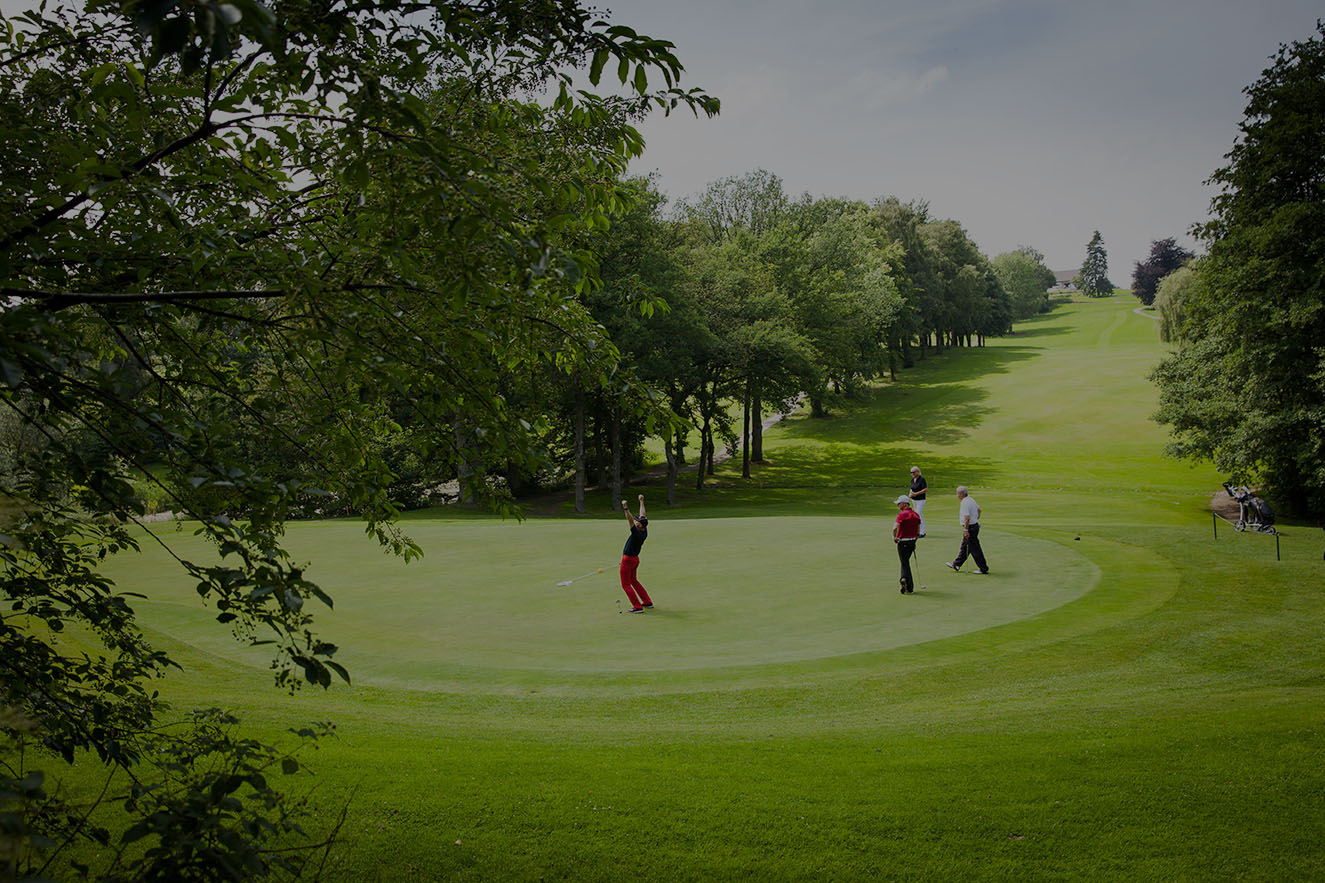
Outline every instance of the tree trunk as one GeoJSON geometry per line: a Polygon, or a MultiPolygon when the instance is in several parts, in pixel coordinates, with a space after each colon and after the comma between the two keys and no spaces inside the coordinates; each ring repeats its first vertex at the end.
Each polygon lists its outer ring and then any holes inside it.
{"type": "Polygon", "coordinates": [[[751,461],[758,463],[763,463],[762,442],[762,402],[760,393],[756,391],[753,402],[751,433],[751,461]]]}
{"type": "Polygon", "coordinates": [[[583,390],[577,388],[575,403],[575,430],[574,453],[575,477],[575,511],[582,514],[586,511],[585,504],[586,469],[585,456],[585,428],[586,408],[583,390]]]}
{"type": "Polygon", "coordinates": [[[675,435],[674,452],[675,462],[678,467],[686,465],[685,448],[687,440],[688,430],[681,428],[676,431],[675,435]]]}
{"type": "Polygon", "coordinates": [[[622,456],[620,438],[620,417],[618,408],[613,408],[611,414],[611,482],[612,504],[614,511],[621,511],[620,503],[623,489],[622,474],[622,456]]]}
{"type": "Polygon", "coordinates": [[[470,442],[462,420],[457,419],[454,428],[458,461],[457,470],[458,494],[461,504],[472,504],[477,502],[478,496],[475,489],[477,483],[476,474],[481,470],[481,458],[474,460],[470,459],[470,442]]]}
{"type": "Polygon", "coordinates": [[[743,427],[741,447],[742,451],[742,478],[750,479],[751,403],[750,383],[746,381],[743,408],[743,427]]]}
{"type": "Polygon", "coordinates": [[[521,466],[508,462],[503,471],[511,495],[516,498],[521,498],[527,495],[533,485],[531,478],[521,466]]]}
{"type": "Polygon", "coordinates": [[[664,433],[664,449],[667,467],[666,504],[674,507],[677,476],[677,463],[673,451],[673,445],[671,439],[671,433],[664,433]]]}
{"type": "Polygon", "coordinates": [[[601,410],[595,414],[594,423],[594,438],[595,464],[598,474],[596,486],[604,489],[608,487],[610,470],[609,460],[604,449],[605,435],[601,410]]]}
{"type": "Polygon", "coordinates": [[[708,443],[710,428],[710,418],[706,404],[701,401],[702,420],[699,457],[696,482],[696,490],[702,490],[705,479],[708,453],[710,449],[708,443]]]}

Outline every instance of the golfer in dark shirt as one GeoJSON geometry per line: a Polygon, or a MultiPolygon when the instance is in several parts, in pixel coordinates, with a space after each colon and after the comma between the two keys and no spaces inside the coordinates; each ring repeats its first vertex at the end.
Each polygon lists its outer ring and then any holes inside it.
{"type": "Polygon", "coordinates": [[[629,510],[627,501],[622,500],[621,505],[630,526],[630,535],[623,549],[623,555],[620,566],[620,578],[622,587],[632,604],[632,613],[642,613],[645,608],[650,608],[654,606],[646,590],[638,580],[639,554],[647,537],[648,520],[645,514],[644,494],[638,496],[639,506],[638,517],[632,516],[629,510]]]}
{"type": "Polygon", "coordinates": [[[913,466],[910,470],[911,477],[909,497],[913,509],[920,519],[919,537],[925,537],[925,525],[923,515],[926,499],[927,483],[918,466],[913,466]]]}

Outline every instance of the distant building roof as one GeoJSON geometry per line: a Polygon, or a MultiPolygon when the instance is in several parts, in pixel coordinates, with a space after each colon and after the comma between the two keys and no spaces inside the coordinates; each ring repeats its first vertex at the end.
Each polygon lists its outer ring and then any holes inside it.
{"type": "Polygon", "coordinates": [[[1069,285],[1080,271],[1076,269],[1066,270],[1054,271],[1056,282],[1061,285],[1069,285]]]}

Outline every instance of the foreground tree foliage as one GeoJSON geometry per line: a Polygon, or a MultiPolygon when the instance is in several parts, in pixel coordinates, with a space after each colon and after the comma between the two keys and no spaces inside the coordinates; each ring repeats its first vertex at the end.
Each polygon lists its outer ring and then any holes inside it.
{"type": "Polygon", "coordinates": [[[596,264],[580,244],[626,204],[615,182],[642,142],[630,122],[651,107],[716,112],[716,100],[676,85],[682,69],[667,44],[600,21],[571,0],[342,3],[93,3],[84,8],[54,5],[0,23],[0,406],[31,437],[0,474],[0,869],[0,876],[60,876],[79,869],[80,842],[101,843],[99,878],[168,880],[315,875],[314,852],[272,848],[300,835],[296,804],[266,778],[299,771],[293,756],[235,737],[223,715],[175,736],[151,684],[173,663],[141,637],[127,592],[98,574],[101,560],[136,547],[145,486],[213,542],[217,557],[179,564],[241,641],[271,645],[276,682],[287,688],[350,677],[312,626],[309,602],[332,603],[280,543],[287,518],[323,512],[356,512],[386,550],[410,559],[420,551],[392,525],[402,487],[436,480],[417,465],[440,459],[482,493],[494,463],[538,467],[541,429],[511,408],[503,380],[550,369],[608,381],[617,353],[579,299],[596,281],[596,264]],[[98,802],[57,799],[44,771],[89,756],[128,774],[133,788],[98,802]],[[626,88],[614,98],[579,89],[573,72],[584,67],[595,86],[607,71],[626,88]],[[145,759],[172,758],[156,785],[145,759]]]}
{"type": "Polygon", "coordinates": [[[1287,510],[1318,515],[1325,509],[1325,27],[1319,23],[1312,39],[1281,46],[1270,67],[1246,91],[1248,100],[1239,141],[1210,180],[1221,189],[1212,201],[1212,220],[1195,231],[1209,247],[1197,270],[1198,282],[1184,299],[1177,351],[1153,373],[1161,394],[1157,420],[1172,427],[1171,451],[1178,456],[1210,458],[1239,482],[1261,483],[1287,510]]]}

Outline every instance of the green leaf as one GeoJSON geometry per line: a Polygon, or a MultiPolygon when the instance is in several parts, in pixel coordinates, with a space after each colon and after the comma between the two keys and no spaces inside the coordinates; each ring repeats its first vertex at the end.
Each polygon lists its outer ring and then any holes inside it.
{"type": "Polygon", "coordinates": [[[325,665],[336,673],[347,684],[351,684],[351,679],[347,670],[339,664],[330,660],[326,660],[325,665]]]}
{"type": "Polygon", "coordinates": [[[646,71],[644,65],[641,64],[636,66],[634,78],[634,88],[640,94],[646,93],[648,85],[648,80],[646,71]]]}
{"type": "Polygon", "coordinates": [[[593,56],[590,68],[589,75],[590,82],[595,86],[599,84],[604,67],[609,58],[609,53],[607,49],[603,48],[596,51],[593,56]]]}
{"type": "Polygon", "coordinates": [[[371,172],[366,161],[362,159],[357,159],[347,165],[341,177],[347,185],[357,190],[366,189],[371,179],[371,172]]]}
{"type": "Polygon", "coordinates": [[[94,87],[101,85],[107,78],[110,74],[116,70],[117,65],[113,63],[107,63],[97,67],[91,72],[90,85],[94,87]]]}
{"type": "Polygon", "coordinates": [[[191,33],[191,27],[189,19],[183,16],[178,16],[167,21],[160,27],[159,33],[160,47],[165,54],[174,54],[183,50],[188,43],[191,33]]]}

